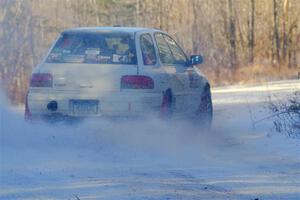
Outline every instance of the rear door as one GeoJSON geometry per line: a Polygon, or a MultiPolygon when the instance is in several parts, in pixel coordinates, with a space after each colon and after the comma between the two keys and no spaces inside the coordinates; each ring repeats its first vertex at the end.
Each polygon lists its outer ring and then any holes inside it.
{"type": "Polygon", "coordinates": [[[189,92],[189,81],[186,70],[187,66],[187,59],[185,55],[181,49],[177,44],[171,37],[166,34],[159,32],[155,33],[155,37],[158,49],[159,54],[160,62],[163,68],[169,76],[167,81],[169,86],[172,90],[173,94],[175,97],[175,110],[181,113],[185,112],[188,107],[186,99],[189,92]]]}

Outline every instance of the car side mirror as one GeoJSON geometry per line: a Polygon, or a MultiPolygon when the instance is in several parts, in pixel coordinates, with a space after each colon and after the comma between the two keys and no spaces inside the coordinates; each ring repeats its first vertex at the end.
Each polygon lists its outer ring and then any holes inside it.
{"type": "Polygon", "coordinates": [[[192,55],[190,59],[191,66],[192,65],[196,65],[204,63],[203,62],[203,57],[200,55],[192,55]]]}

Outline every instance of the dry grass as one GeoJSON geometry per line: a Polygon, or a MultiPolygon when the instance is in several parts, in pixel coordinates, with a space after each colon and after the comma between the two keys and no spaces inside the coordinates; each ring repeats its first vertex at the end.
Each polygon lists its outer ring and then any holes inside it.
{"type": "Polygon", "coordinates": [[[254,65],[252,66],[248,66],[240,67],[235,73],[228,69],[222,69],[219,75],[217,74],[215,70],[211,70],[207,68],[201,69],[208,77],[212,85],[216,86],[223,85],[239,84],[254,83],[262,83],[270,81],[290,79],[295,79],[299,78],[300,68],[277,67],[271,66],[254,65]]]}

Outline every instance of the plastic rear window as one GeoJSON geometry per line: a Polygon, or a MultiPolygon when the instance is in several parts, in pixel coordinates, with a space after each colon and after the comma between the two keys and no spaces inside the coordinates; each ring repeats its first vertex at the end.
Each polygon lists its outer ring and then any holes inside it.
{"type": "Polygon", "coordinates": [[[48,56],[46,60],[47,63],[84,63],[107,64],[126,64],[133,65],[137,63],[136,54],[135,43],[133,38],[131,35],[124,33],[63,33],[60,37],[56,43],[48,56]]]}

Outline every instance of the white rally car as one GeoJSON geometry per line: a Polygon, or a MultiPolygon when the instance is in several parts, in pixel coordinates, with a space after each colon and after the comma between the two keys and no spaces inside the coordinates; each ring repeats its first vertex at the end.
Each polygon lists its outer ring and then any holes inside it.
{"type": "Polygon", "coordinates": [[[156,29],[117,27],[86,27],[66,30],[61,34],[43,61],[33,71],[30,82],[30,88],[26,99],[25,118],[30,119],[46,119],[50,120],[63,119],[71,119],[91,117],[138,117],[149,115],[164,118],[183,118],[199,124],[210,124],[212,120],[212,105],[210,89],[210,85],[206,78],[195,65],[203,63],[201,55],[195,55],[188,58],[180,46],[166,33],[156,29]]]}

